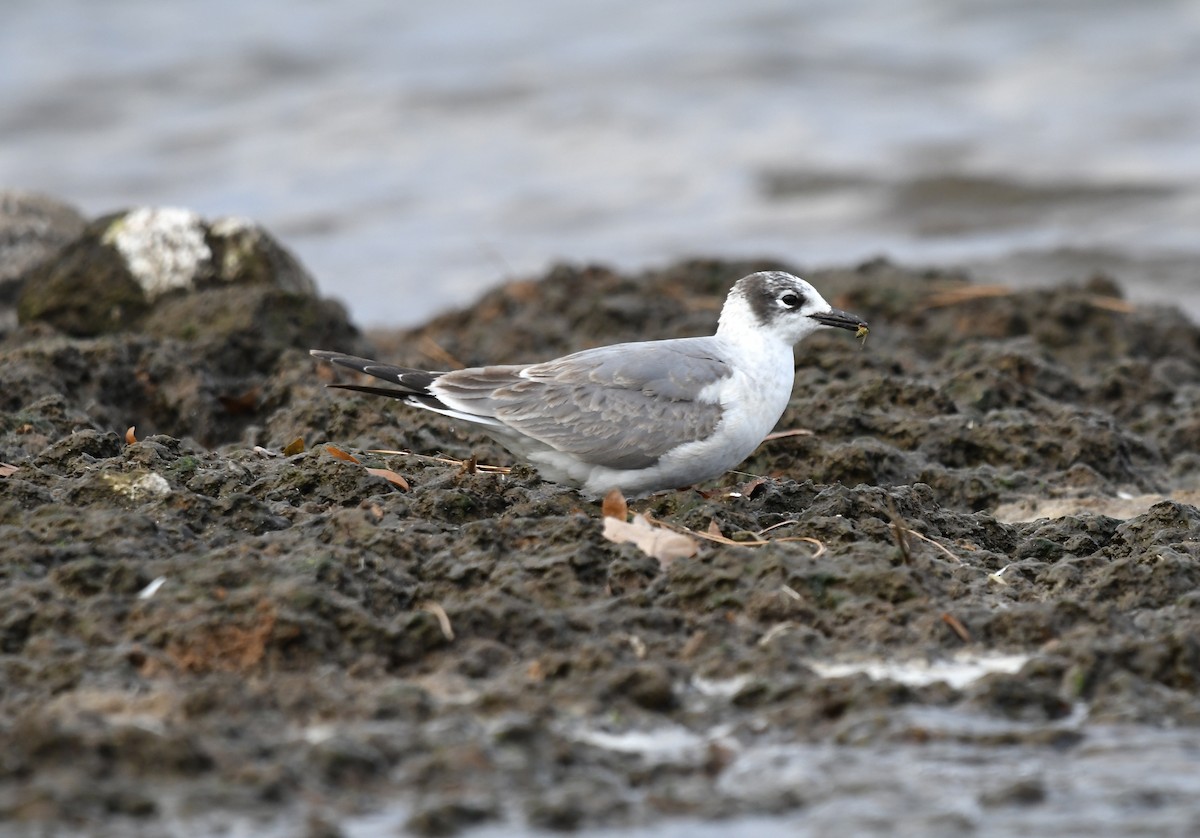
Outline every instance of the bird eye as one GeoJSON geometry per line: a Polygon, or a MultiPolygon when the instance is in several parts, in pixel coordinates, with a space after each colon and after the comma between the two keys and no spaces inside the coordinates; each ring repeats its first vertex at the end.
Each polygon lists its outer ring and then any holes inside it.
{"type": "Polygon", "coordinates": [[[789,292],[780,297],[780,302],[787,307],[794,309],[799,307],[803,301],[801,297],[794,293],[789,292]]]}

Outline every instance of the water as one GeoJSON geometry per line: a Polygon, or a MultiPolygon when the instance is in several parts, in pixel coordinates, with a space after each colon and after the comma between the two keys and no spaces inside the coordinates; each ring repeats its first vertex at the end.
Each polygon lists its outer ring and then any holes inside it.
{"type": "Polygon", "coordinates": [[[149,0],[49,0],[6,6],[0,41],[0,185],[49,192],[93,214],[132,205],[182,205],[209,216],[244,215],[264,223],[298,254],[327,293],[346,299],[360,324],[407,324],[464,301],[506,276],[538,271],[557,258],[643,268],[683,255],[775,255],[808,267],[886,255],[906,261],[971,263],[987,278],[1044,282],[1116,261],[1136,297],[1176,299],[1199,313],[1200,129],[1200,3],[1121,0],[992,3],[943,0],[840,0],[640,3],[633,0],[432,4],[281,2],[154,3],[149,0]]]}

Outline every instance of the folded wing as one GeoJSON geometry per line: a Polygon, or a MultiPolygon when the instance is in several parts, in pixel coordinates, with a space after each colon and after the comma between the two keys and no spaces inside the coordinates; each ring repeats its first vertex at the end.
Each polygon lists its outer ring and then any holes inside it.
{"type": "MultiPolygon", "coordinates": [[[[513,440],[523,435],[597,465],[619,470],[651,467],[667,452],[680,445],[708,437],[722,419],[722,409],[715,396],[715,386],[731,373],[709,337],[596,348],[545,363],[526,366],[497,366],[460,370],[443,374],[428,385],[428,391],[457,415],[487,424],[492,420],[511,430],[513,440]]],[[[504,433],[495,424],[493,433],[504,433]]]]}

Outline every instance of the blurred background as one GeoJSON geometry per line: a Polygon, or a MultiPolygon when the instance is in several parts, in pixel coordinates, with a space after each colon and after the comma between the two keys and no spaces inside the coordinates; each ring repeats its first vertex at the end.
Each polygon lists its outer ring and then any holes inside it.
{"type": "Polygon", "coordinates": [[[1045,284],[1102,270],[1119,278],[1135,299],[1175,300],[1200,315],[1200,1],[1128,0],[853,0],[648,2],[607,0],[424,3],[209,0],[190,4],[132,0],[48,0],[6,5],[0,35],[0,186],[46,192],[93,214],[139,205],[183,206],[207,216],[246,215],[279,236],[362,325],[406,325],[471,299],[488,285],[564,260],[640,268],[691,255],[780,257],[804,267],[851,263],[881,255],[908,263],[970,266],[982,281],[1045,284]]]}

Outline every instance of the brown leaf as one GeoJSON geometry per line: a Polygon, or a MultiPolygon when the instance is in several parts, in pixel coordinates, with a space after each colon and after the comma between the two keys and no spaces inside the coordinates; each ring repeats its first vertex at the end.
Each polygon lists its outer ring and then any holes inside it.
{"type": "Polygon", "coordinates": [[[717,538],[724,538],[723,534],[715,519],[710,519],[710,523],[706,531],[708,535],[717,538]]]}
{"type": "Polygon", "coordinates": [[[752,499],[768,485],[768,480],[761,477],[756,477],[742,485],[739,489],[741,495],[748,499],[752,499]]]}
{"type": "Polygon", "coordinates": [[[478,469],[478,461],[474,454],[467,459],[462,461],[459,473],[461,475],[473,475],[477,473],[478,469]]]}
{"type": "Polygon", "coordinates": [[[943,613],[941,620],[964,642],[971,642],[971,637],[970,632],[958,618],[949,613],[943,613]]]}
{"type": "Polygon", "coordinates": [[[614,518],[623,521],[627,521],[628,511],[627,503],[621,491],[616,488],[612,488],[605,496],[602,503],[602,515],[606,518],[614,518]]]}
{"type": "Polygon", "coordinates": [[[332,445],[326,445],[325,447],[327,452],[334,457],[344,461],[357,464],[360,461],[352,455],[332,445]]]}
{"type": "Polygon", "coordinates": [[[303,438],[297,437],[281,449],[284,456],[291,456],[305,452],[305,444],[303,438]]]}
{"type": "Polygon", "coordinates": [[[650,523],[643,515],[636,514],[630,523],[614,517],[605,517],[603,524],[603,537],[615,543],[631,542],[645,553],[658,560],[661,566],[666,569],[675,559],[692,557],[698,550],[698,542],[690,537],[650,523]]]}
{"type": "Polygon", "coordinates": [[[254,387],[238,395],[219,395],[218,400],[226,411],[232,415],[241,415],[256,412],[262,391],[262,387],[254,387]]]}
{"type": "Polygon", "coordinates": [[[125,443],[131,445],[138,441],[135,432],[135,426],[130,426],[125,433],[125,443]]]}
{"type": "Polygon", "coordinates": [[[371,468],[369,467],[365,469],[369,474],[386,479],[404,491],[408,491],[410,486],[407,480],[399,474],[389,469],[381,468],[371,468]]]}
{"type": "Polygon", "coordinates": [[[0,478],[7,478],[17,471],[19,467],[11,464],[0,462],[0,478]]]}

